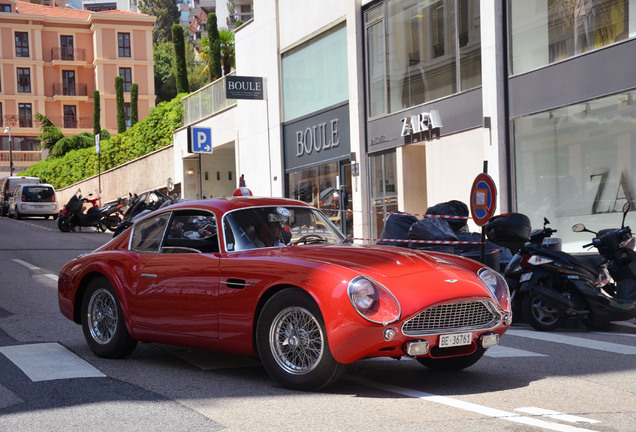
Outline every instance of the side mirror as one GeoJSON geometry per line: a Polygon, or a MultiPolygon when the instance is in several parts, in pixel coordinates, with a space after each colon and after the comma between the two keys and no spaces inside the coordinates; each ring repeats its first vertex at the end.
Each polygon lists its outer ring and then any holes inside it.
{"type": "Polygon", "coordinates": [[[621,228],[624,228],[624,224],[626,216],[629,211],[631,206],[631,202],[629,201],[628,201],[623,205],[622,209],[623,215],[622,221],[621,228]]]}
{"type": "Polygon", "coordinates": [[[580,223],[573,225],[572,230],[574,232],[581,232],[586,231],[584,224],[580,223]]]}

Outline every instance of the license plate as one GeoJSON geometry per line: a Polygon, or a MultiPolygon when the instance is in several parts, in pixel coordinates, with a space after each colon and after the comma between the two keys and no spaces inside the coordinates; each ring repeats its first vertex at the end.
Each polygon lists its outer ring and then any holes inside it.
{"type": "Polygon", "coordinates": [[[447,335],[441,335],[440,337],[438,346],[441,348],[452,347],[457,346],[470,345],[472,341],[472,333],[468,332],[468,333],[453,334],[447,335]]]}
{"type": "Polygon", "coordinates": [[[520,283],[523,282],[530,280],[532,276],[532,272],[527,272],[529,273],[524,273],[520,278],[520,283]]]}

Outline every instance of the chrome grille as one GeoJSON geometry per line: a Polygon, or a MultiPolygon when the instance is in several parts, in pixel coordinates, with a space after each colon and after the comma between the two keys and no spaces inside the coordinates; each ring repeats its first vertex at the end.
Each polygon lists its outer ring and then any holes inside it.
{"type": "Polygon", "coordinates": [[[450,331],[473,330],[489,328],[494,326],[501,318],[494,308],[489,302],[481,301],[464,302],[438,305],[425,310],[405,322],[402,327],[402,333],[408,336],[415,336],[450,331]]]}

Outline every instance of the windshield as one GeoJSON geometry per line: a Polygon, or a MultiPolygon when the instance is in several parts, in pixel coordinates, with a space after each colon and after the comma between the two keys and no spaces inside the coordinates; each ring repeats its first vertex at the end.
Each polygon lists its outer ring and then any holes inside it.
{"type": "Polygon", "coordinates": [[[341,243],[345,238],[324,214],[313,208],[286,206],[273,206],[269,207],[253,207],[229,212],[224,217],[224,224],[226,247],[226,251],[236,251],[267,247],[277,247],[291,245],[302,245],[318,243],[341,243]]]}

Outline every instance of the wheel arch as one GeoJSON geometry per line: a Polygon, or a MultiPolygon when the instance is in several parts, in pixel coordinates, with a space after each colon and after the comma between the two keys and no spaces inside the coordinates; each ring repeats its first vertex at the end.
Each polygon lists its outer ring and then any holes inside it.
{"type": "Polygon", "coordinates": [[[82,304],[84,295],[89,284],[95,279],[102,278],[108,281],[115,291],[124,313],[124,320],[129,333],[133,334],[130,323],[130,318],[128,304],[126,298],[123,294],[124,290],[120,282],[117,278],[113,278],[108,272],[94,269],[84,275],[78,285],[74,300],[73,321],[78,324],[81,324],[82,304]]]}
{"type": "Polygon", "coordinates": [[[292,284],[279,284],[271,287],[262,294],[258,301],[254,312],[254,316],[252,328],[252,343],[254,351],[258,356],[258,350],[256,340],[257,327],[263,307],[273,296],[282,291],[289,289],[298,291],[303,293],[313,300],[320,311],[321,315],[323,315],[322,309],[320,307],[320,302],[307,290],[292,284]]]}

